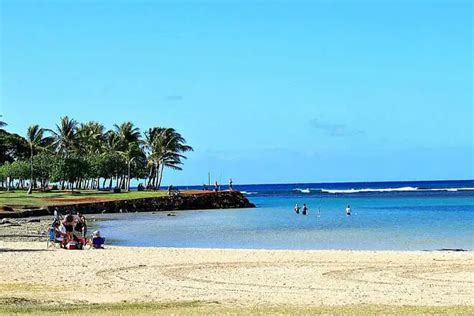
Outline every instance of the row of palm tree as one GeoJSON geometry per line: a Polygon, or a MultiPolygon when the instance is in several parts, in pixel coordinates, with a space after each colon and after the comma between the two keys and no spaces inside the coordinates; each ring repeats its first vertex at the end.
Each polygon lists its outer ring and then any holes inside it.
{"type": "MultiPolygon", "coordinates": [[[[115,124],[112,129],[107,130],[102,123],[94,122],[80,123],[66,116],[61,119],[54,129],[43,128],[38,125],[33,125],[28,128],[25,138],[29,148],[30,179],[28,193],[32,192],[37,183],[34,177],[34,159],[37,154],[47,151],[63,159],[74,156],[120,156],[126,164],[126,174],[116,174],[117,186],[129,191],[132,177],[132,167],[139,165],[145,166],[148,171],[147,187],[153,189],[160,189],[165,167],[177,170],[182,170],[181,165],[186,158],[185,153],[194,150],[186,142],[182,135],[172,128],[154,127],[147,130],[142,134],[139,129],[131,122],[125,122],[119,125],[115,124]]],[[[96,183],[99,188],[99,179],[90,179],[96,183]]],[[[0,126],[6,126],[5,122],[0,122],[0,126]]],[[[110,177],[110,186],[113,181],[110,177]]]]}

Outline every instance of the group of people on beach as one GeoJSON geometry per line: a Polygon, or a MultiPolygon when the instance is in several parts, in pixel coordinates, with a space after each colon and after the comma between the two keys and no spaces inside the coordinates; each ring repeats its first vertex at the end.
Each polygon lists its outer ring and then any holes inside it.
{"type": "Polygon", "coordinates": [[[91,241],[91,246],[95,248],[103,248],[104,239],[100,235],[100,231],[94,231],[89,241],[87,238],[87,221],[84,215],[78,211],[75,216],[71,212],[64,217],[56,211],[54,211],[54,219],[51,228],[54,234],[54,240],[60,243],[61,247],[68,249],[78,249],[86,243],[91,241]]]}
{"type": "MultiPolygon", "coordinates": [[[[213,191],[216,192],[221,191],[221,186],[218,181],[219,180],[215,180],[214,184],[214,188],[213,191]]],[[[229,179],[229,183],[228,188],[229,191],[233,191],[234,190],[233,185],[233,180],[231,179],[229,179]]],[[[208,186],[205,184],[203,184],[203,191],[209,191],[208,186]]]]}
{"type": "MultiPolygon", "coordinates": [[[[308,206],[305,204],[303,204],[303,207],[301,213],[303,215],[308,215],[308,206]]],[[[350,205],[348,205],[345,210],[346,216],[350,216],[351,214],[351,209],[350,205]]],[[[294,208],[294,210],[296,214],[300,214],[300,210],[301,210],[300,206],[297,203],[294,208]]],[[[320,215],[320,209],[318,206],[317,216],[319,217],[320,215]]]]}

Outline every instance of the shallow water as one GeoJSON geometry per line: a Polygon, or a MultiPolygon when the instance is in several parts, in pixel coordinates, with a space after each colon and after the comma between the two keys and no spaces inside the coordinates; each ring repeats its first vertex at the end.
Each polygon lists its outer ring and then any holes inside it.
{"type": "Polygon", "coordinates": [[[179,211],[173,212],[177,216],[167,216],[167,213],[148,213],[122,214],[114,220],[100,222],[100,229],[110,242],[117,245],[142,246],[280,249],[343,249],[366,250],[418,250],[459,249],[474,250],[474,190],[459,191],[399,192],[375,192],[356,194],[312,194],[262,193],[249,196],[250,200],[258,206],[254,209],[213,210],[203,211],[179,211]],[[306,204],[310,207],[308,216],[294,214],[293,208],[295,203],[306,204]],[[344,210],[349,203],[353,214],[347,217],[344,210]],[[319,217],[317,210],[319,206],[320,212],[319,217]]]}

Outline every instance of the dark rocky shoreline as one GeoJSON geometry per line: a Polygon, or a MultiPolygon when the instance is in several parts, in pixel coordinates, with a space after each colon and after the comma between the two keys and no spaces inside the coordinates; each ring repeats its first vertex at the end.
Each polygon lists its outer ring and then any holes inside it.
{"type": "Polygon", "coordinates": [[[149,198],[144,198],[124,200],[117,200],[85,203],[81,203],[58,205],[53,205],[41,208],[22,209],[14,210],[11,212],[0,212],[0,218],[19,218],[49,215],[53,214],[55,210],[62,214],[79,211],[85,214],[110,213],[133,212],[153,212],[179,210],[214,209],[243,208],[254,208],[255,206],[240,191],[223,191],[219,192],[208,192],[196,194],[181,194],[173,196],[169,196],[149,198]]]}

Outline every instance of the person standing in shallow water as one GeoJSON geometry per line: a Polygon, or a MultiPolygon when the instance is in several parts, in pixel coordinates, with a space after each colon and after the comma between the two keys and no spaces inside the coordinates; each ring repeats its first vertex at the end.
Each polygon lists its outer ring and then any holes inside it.
{"type": "Polygon", "coordinates": [[[308,207],[307,208],[306,204],[304,204],[303,207],[302,215],[307,215],[308,207]]]}
{"type": "Polygon", "coordinates": [[[300,208],[298,204],[296,204],[294,208],[295,213],[298,214],[300,213],[300,208]]]}
{"type": "Polygon", "coordinates": [[[351,214],[351,209],[350,205],[348,205],[345,211],[346,211],[346,216],[350,216],[351,214]]]}

